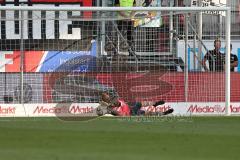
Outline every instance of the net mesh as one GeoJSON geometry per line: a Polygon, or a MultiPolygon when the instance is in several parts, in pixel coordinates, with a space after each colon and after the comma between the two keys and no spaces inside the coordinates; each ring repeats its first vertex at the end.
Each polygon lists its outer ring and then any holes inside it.
{"type": "MultiPolygon", "coordinates": [[[[0,98],[0,103],[20,103],[22,97],[23,103],[50,103],[73,102],[81,103],[86,102],[99,102],[99,96],[103,91],[107,91],[114,97],[119,97],[129,102],[146,100],[153,101],[162,99],[171,102],[195,101],[200,102],[225,101],[225,74],[224,69],[218,72],[204,72],[201,62],[206,52],[212,49],[214,39],[218,38],[222,40],[222,51],[223,53],[225,34],[224,30],[225,22],[225,15],[220,15],[223,20],[220,26],[215,20],[219,15],[207,14],[203,15],[203,39],[209,40],[209,46],[205,46],[205,41],[200,41],[204,51],[200,55],[196,52],[198,42],[193,40],[198,38],[196,17],[198,13],[193,11],[189,13],[184,12],[154,11],[136,12],[134,17],[126,18],[119,16],[119,12],[95,11],[88,12],[72,11],[11,11],[1,10],[1,32],[0,47],[1,51],[0,98]],[[188,34],[188,61],[185,60],[185,38],[188,34]],[[186,62],[188,66],[189,74],[187,81],[184,73],[186,62]],[[186,34],[186,24],[189,29],[186,34]]],[[[238,95],[234,95],[233,100],[237,99],[238,95]]],[[[132,11],[123,11],[127,14],[132,11]]]]}

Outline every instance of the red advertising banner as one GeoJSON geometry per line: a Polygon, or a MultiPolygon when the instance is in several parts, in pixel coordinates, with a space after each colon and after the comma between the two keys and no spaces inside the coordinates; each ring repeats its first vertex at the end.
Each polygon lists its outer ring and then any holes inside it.
{"type": "MultiPolygon", "coordinates": [[[[121,97],[126,101],[131,102],[131,101],[154,100],[164,99],[167,102],[185,102],[184,91],[184,73],[176,72],[169,72],[162,75],[158,73],[153,73],[148,75],[144,74],[122,73],[108,73],[104,74],[92,73],[85,73],[84,75],[90,79],[95,79],[95,83],[97,80],[101,85],[111,87],[121,97]]],[[[204,73],[201,72],[197,73],[189,73],[188,102],[225,102],[225,89],[224,84],[225,80],[217,77],[221,77],[224,73],[204,73]]],[[[66,91],[73,96],[84,94],[88,97],[99,94],[101,92],[98,90],[91,90],[84,86],[89,86],[91,82],[87,81],[78,88],[72,84],[64,84],[64,79],[69,75],[66,73],[54,73],[50,74],[46,74],[44,78],[44,102],[52,103],[53,98],[52,93],[56,93],[60,96],[66,93],[66,91]],[[84,91],[84,93],[76,92],[78,91],[84,91]]],[[[231,73],[231,102],[238,102],[240,98],[240,88],[236,86],[240,86],[239,77],[240,79],[240,74],[236,73],[231,73]]],[[[78,79],[82,77],[81,74],[74,74],[75,78],[78,79]]]]}

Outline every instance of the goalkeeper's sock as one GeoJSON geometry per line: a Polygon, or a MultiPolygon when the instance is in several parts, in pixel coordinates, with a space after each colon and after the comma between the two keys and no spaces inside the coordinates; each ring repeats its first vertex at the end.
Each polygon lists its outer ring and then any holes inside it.
{"type": "Polygon", "coordinates": [[[165,101],[161,100],[159,101],[158,101],[154,104],[152,105],[155,107],[159,105],[161,105],[165,104],[165,101]]]}

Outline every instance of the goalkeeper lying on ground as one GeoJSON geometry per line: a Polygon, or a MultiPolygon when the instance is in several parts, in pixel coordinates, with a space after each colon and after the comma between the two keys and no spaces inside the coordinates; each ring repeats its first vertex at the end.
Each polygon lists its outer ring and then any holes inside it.
{"type": "Polygon", "coordinates": [[[116,116],[127,116],[134,115],[132,116],[139,115],[158,115],[158,116],[162,115],[166,115],[172,113],[174,110],[171,108],[166,111],[162,112],[153,111],[149,111],[142,109],[145,107],[152,107],[150,106],[156,107],[165,103],[164,101],[150,102],[134,102],[129,105],[127,103],[120,99],[116,98],[111,98],[111,97],[107,92],[103,92],[100,99],[100,104],[97,109],[97,113],[100,117],[101,116],[105,114],[110,114],[116,116]]]}

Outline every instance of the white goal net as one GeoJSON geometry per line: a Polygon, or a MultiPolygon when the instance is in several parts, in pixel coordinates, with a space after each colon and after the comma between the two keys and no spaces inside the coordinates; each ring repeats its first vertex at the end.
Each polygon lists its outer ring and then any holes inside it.
{"type": "Polygon", "coordinates": [[[196,7],[188,8],[172,7],[145,7],[122,8],[112,7],[54,7],[50,8],[18,6],[20,7],[0,7],[1,20],[0,59],[0,103],[7,104],[76,103],[98,103],[100,94],[105,91],[110,93],[114,97],[118,97],[128,102],[139,101],[149,101],[164,100],[169,103],[190,102],[196,102],[200,103],[213,102],[229,103],[229,79],[227,79],[229,64],[225,55],[226,51],[230,51],[230,41],[229,12],[227,7],[200,8],[196,7]],[[208,55],[205,67],[203,61],[206,53],[213,49],[216,38],[222,41],[220,49],[222,61],[214,60],[216,55],[208,55]],[[198,14],[202,12],[202,24],[199,23],[198,14]],[[221,24],[217,23],[218,18],[221,18],[221,24]]]}

